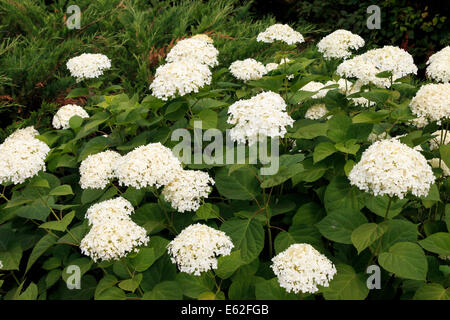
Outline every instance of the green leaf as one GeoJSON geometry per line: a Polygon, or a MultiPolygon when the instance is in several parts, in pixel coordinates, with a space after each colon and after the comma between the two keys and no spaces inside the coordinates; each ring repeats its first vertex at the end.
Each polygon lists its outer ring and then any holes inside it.
{"type": "Polygon", "coordinates": [[[94,298],[97,300],[124,300],[126,299],[126,295],[125,292],[117,287],[111,287],[102,291],[94,298]]]}
{"type": "Polygon", "coordinates": [[[29,272],[28,271],[41,255],[43,254],[51,247],[56,243],[57,238],[55,235],[51,234],[47,234],[41,238],[36,244],[33,249],[29,257],[26,269],[25,273],[26,272],[29,272]]]}
{"type": "Polygon", "coordinates": [[[252,172],[250,168],[246,167],[238,169],[234,171],[228,176],[228,168],[224,167],[217,170],[215,178],[215,184],[220,194],[230,199],[243,200],[253,200],[261,192],[258,180],[256,178],[252,172]]]}
{"type": "MultiPolygon", "coordinates": [[[[38,296],[38,289],[37,285],[32,282],[31,282],[25,291],[17,297],[16,296],[15,300],[36,300],[38,296]]],[[[23,283],[22,284],[18,289],[16,294],[20,294],[19,293],[22,287],[23,283]]]]}
{"type": "Polygon", "coordinates": [[[385,110],[381,110],[377,111],[365,111],[358,114],[352,118],[352,122],[355,124],[360,123],[379,123],[385,119],[389,116],[389,111],[385,110]]]}
{"type": "Polygon", "coordinates": [[[380,265],[386,270],[393,273],[398,277],[403,278],[417,280],[425,280],[428,269],[428,262],[422,249],[417,244],[409,242],[398,242],[390,248],[388,252],[384,252],[380,254],[378,260],[380,265]]]}
{"type": "Polygon", "coordinates": [[[19,270],[19,267],[23,252],[22,253],[22,248],[20,243],[11,241],[7,244],[6,248],[3,244],[0,248],[0,260],[2,264],[1,270],[19,270]]]}
{"type": "Polygon", "coordinates": [[[261,184],[261,188],[267,188],[279,185],[283,183],[297,174],[303,171],[304,169],[302,164],[300,163],[295,163],[287,167],[283,166],[281,166],[277,173],[274,175],[266,176],[261,184]]]}
{"type": "Polygon", "coordinates": [[[162,230],[166,227],[167,222],[163,212],[159,205],[156,203],[146,203],[136,210],[134,214],[131,216],[132,220],[138,224],[146,229],[149,233],[153,234],[158,232],[162,230]]]}
{"type": "Polygon", "coordinates": [[[257,300],[297,300],[299,296],[293,293],[288,293],[285,288],[280,287],[279,283],[277,278],[273,278],[269,280],[264,280],[258,281],[255,285],[255,294],[257,300]]]}
{"type": "Polygon", "coordinates": [[[373,91],[363,92],[359,92],[358,95],[367,99],[367,100],[375,102],[379,104],[383,104],[389,97],[389,93],[385,92],[387,91],[377,90],[371,90],[373,91]]]}
{"type": "Polygon", "coordinates": [[[67,95],[65,99],[81,97],[82,96],[87,96],[89,95],[89,91],[88,88],[76,88],[72,90],[71,90],[69,94],[67,95]]]}
{"type": "MultiPolygon", "coordinates": [[[[386,214],[387,209],[389,202],[389,196],[378,196],[368,195],[366,199],[366,206],[369,210],[378,215],[384,218],[386,214]]],[[[388,219],[391,219],[401,213],[403,207],[408,201],[408,199],[392,199],[388,214],[388,219]]]]}
{"type": "Polygon", "coordinates": [[[328,128],[328,123],[318,123],[318,122],[306,119],[301,119],[303,120],[298,120],[295,124],[296,131],[293,133],[288,133],[287,136],[292,138],[301,139],[311,139],[315,138],[319,136],[326,136],[328,128]]]}
{"type": "Polygon", "coordinates": [[[81,198],[81,203],[83,204],[87,204],[92,202],[99,198],[105,191],[106,190],[100,189],[85,189],[82,191],[81,198]]]}
{"type": "Polygon", "coordinates": [[[221,230],[231,237],[233,243],[236,250],[240,249],[242,261],[249,263],[259,255],[264,246],[264,232],[263,225],[255,219],[241,220],[243,219],[234,218],[228,220],[221,225],[221,230]]]}
{"type": "Polygon", "coordinates": [[[39,227],[51,230],[64,231],[72,221],[75,216],[75,211],[71,211],[71,212],[65,215],[62,220],[58,221],[52,221],[41,224],[39,227]]]}
{"type": "Polygon", "coordinates": [[[157,258],[156,256],[153,248],[147,248],[143,247],[145,248],[140,248],[138,253],[135,258],[130,259],[132,264],[137,272],[142,272],[146,270],[155,262],[157,258]]]}
{"type": "Polygon", "coordinates": [[[128,279],[120,281],[118,285],[122,290],[133,292],[138,288],[143,277],[142,273],[137,273],[132,279],[128,279]]]}
{"type": "Polygon", "coordinates": [[[322,160],[336,152],[337,152],[337,150],[333,144],[329,142],[324,142],[320,143],[315,147],[313,155],[314,163],[318,162],[322,160]]]}
{"type": "Polygon", "coordinates": [[[91,154],[95,154],[104,151],[109,145],[110,141],[107,137],[99,136],[91,139],[85,144],[80,153],[77,161],[80,162],[85,159],[91,154]]]}
{"type": "Polygon", "coordinates": [[[147,292],[142,296],[144,300],[182,300],[182,295],[179,284],[175,281],[164,281],[154,286],[154,287],[151,291],[147,292]]]}
{"type": "Polygon", "coordinates": [[[381,252],[388,251],[390,247],[399,242],[416,242],[418,234],[417,225],[413,224],[413,223],[406,220],[393,219],[385,222],[388,224],[388,229],[385,233],[382,238],[381,248],[381,252]]]}
{"type": "Polygon", "coordinates": [[[218,217],[220,211],[219,207],[210,203],[203,203],[196,212],[196,217],[194,217],[194,220],[203,220],[207,221],[209,219],[213,219],[218,217]]]}
{"type": "Polygon", "coordinates": [[[345,209],[336,210],[329,214],[322,220],[316,225],[322,235],[327,239],[341,243],[348,244],[352,244],[351,236],[353,231],[362,224],[367,223],[367,219],[361,212],[353,210],[345,209]]]}
{"type": "Polygon", "coordinates": [[[37,187],[50,188],[50,186],[47,180],[42,178],[41,178],[37,177],[39,178],[34,179],[31,184],[32,186],[37,187]]]}
{"type": "Polygon", "coordinates": [[[324,201],[325,207],[328,213],[332,212],[334,210],[338,210],[344,208],[353,211],[359,211],[364,207],[366,195],[361,191],[355,187],[350,185],[347,178],[339,176],[332,180],[326,189],[324,197],[324,201]]]}
{"type": "Polygon", "coordinates": [[[351,240],[358,252],[358,254],[368,247],[385,233],[388,228],[387,224],[366,223],[361,225],[354,230],[353,231],[351,236],[351,240]]]}
{"type": "Polygon", "coordinates": [[[220,256],[218,259],[218,266],[216,270],[215,269],[215,274],[219,277],[223,279],[226,279],[230,277],[240,266],[244,264],[244,261],[242,261],[241,256],[240,250],[235,250],[237,251],[230,252],[232,253],[226,256],[220,256]]]}
{"type": "Polygon", "coordinates": [[[415,300],[450,300],[450,288],[445,289],[441,284],[435,283],[429,283],[431,284],[426,284],[420,287],[416,292],[413,298],[415,300]]]}
{"type": "Polygon", "coordinates": [[[194,126],[194,121],[201,121],[202,125],[202,129],[205,130],[213,128],[217,128],[218,118],[217,112],[214,111],[209,109],[204,109],[206,110],[201,111],[198,115],[190,120],[190,124],[193,128],[194,126]]]}
{"type": "Polygon", "coordinates": [[[283,84],[285,77],[284,73],[283,75],[269,76],[263,76],[261,79],[257,80],[252,80],[247,82],[247,85],[254,87],[255,87],[276,92],[280,89],[283,84]]]}
{"type": "Polygon", "coordinates": [[[439,255],[450,256],[450,233],[446,232],[440,232],[432,234],[423,240],[418,241],[421,247],[422,246],[427,251],[439,254],[439,255]]]}
{"type": "Polygon", "coordinates": [[[301,205],[298,209],[292,220],[292,226],[302,224],[313,225],[320,221],[325,215],[325,211],[323,207],[314,202],[308,202],[308,203],[301,205]]]}
{"type": "Polygon", "coordinates": [[[329,287],[325,287],[322,291],[325,299],[328,300],[364,300],[368,296],[369,290],[366,283],[365,275],[356,273],[352,267],[348,265],[341,264],[336,266],[337,272],[329,283],[329,287]]]}
{"type": "Polygon", "coordinates": [[[176,277],[176,281],[179,285],[183,294],[188,297],[196,299],[201,293],[212,291],[214,287],[214,281],[211,277],[206,274],[203,274],[199,276],[196,276],[185,273],[178,273],[176,277]]]}
{"type": "Polygon", "coordinates": [[[77,115],[75,115],[71,117],[69,121],[70,128],[75,129],[73,130],[80,128],[83,122],[83,118],[77,115]]]}
{"type": "Polygon", "coordinates": [[[317,249],[321,249],[322,245],[321,235],[315,227],[310,225],[296,225],[290,227],[288,232],[282,232],[277,235],[274,242],[274,247],[277,254],[287,249],[291,245],[297,243],[305,243],[309,244],[313,246],[317,249]]]}
{"type": "Polygon", "coordinates": [[[29,219],[33,219],[43,221],[45,221],[49,215],[51,211],[48,207],[43,204],[38,202],[38,203],[33,204],[20,207],[16,210],[15,211],[15,215],[25,218],[29,219]]]}
{"type": "Polygon", "coordinates": [[[99,298],[104,291],[114,286],[118,281],[116,277],[110,274],[107,274],[99,281],[95,291],[94,299],[96,300],[100,300],[99,298]]]}
{"type": "Polygon", "coordinates": [[[378,73],[377,72],[376,77],[381,78],[390,78],[392,76],[392,72],[390,71],[383,71],[378,73]]]}
{"type": "Polygon", "coordinates": [[[72,189],[70,185],[62,185],[55,188],[50,191],[49,195],[54,196],[71,195],[73,195],[73,193],[72,189]]]}

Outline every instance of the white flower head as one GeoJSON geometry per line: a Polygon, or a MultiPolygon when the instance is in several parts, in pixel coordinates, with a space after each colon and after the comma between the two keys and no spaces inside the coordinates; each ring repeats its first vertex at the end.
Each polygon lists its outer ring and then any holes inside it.
{"type": "Polygon", "coordinates": [[[434,80],[438,82],[448,83],[450,80],[450,46],[448,46],[430,56],[427,62],[428,68],[427,66],[426,73],[427,77],[434,80]]]}
{"type": "Polygon", "coordinates": [[[305,114],[305,118],[313,120],[317,120],[323,118],[328,112],[327,108],[326,108],[325,104],[317,104],[315,105],[314,105],[309,108],[308,109],[305,114]]]}
{"type": "Polygon", "coordinates": [[[238,141],[238,143],[245,143],[247,140],[250,145],[265,137],[283,137],[287,131],[285,126],[292,126],[294,121],[286,111],[286,104],[282,97],[276,93],[268,91],[269,92],[263,92],[247,100],[241,99],[231,105],[228,110],[228,123],[234,125],[230,132],[230,136],[233,141],[238,141]]]}
{"type": "Polygon", "coordinates": [[[27,128],[17,130],[7,138],[5,140],[0,146],[0,183],[2,184],[10,182],[17,184],[23,183],[28,178],[30,178],[38,174],[40,170],[46,171],[45,160],[50,150],[48,145],[34,137],[35,135],[40,134],[32,127],[27,127],[27,128]]]}
{"type": "Polygon", "coordinates": [[[102,189],[106,187],[115,176],[114,171],[114,167],[115,163],[121,156],[120,154],[114,151],[109,150],[95,154],[92,154],[82,161],[79,169],[80,173],[80,185],[82,189],[92,188],[97,189],[102,189]]]}
{"type": "Polygon", "coordinates": [[[165,101],[172,98],[176,97],[176,95],[183,96],[190,93],[199,91],[199,89],[211,83],[212,74],[207,65],[195,61],[191,59],[183,59],[159,66],[156,71],[154,79],[150,86],[153,95],[156,97],[165,101]]]}
{"type": "Polygon", "coordinates": [[[102,54],[96,54],[84,53],[79,56],[72,58],[68,61],[66,65],[70,72],[73,77],[75,77],[77,82],[79,82],[85,79],[97,78],[102,75],[104,71],[110,69],[111,65],[110,59],[106,56],[102,54]]]}
{"type": "Polygon", "coordinates": [[[269,72],[275,70],[280,66],[276,63],[269,63],[265,65],[265,67],[268,73],[269,72]]]}
{"type": "Polygon", "coordinates": [[[128,153],[115,161],[115,166],[114,171],[120,185],[131,186],[138,189],[153,186],[159,187],[170,183],[179,175],[182,170],[181,164],[177,157],[173,154],[171,150],[160,143],[150,143],[150,144],[138,147],[128,153]]]}
{"type": "Polygon", "coordinates": [[[230,66],[229,69],[233,76],[237,79],[245,81],[252,80],[256,80],[260,79],[268,72],[266,68],[262,63],[250,58],[247,59],[234,61],[230,66]]]}
{"type": "Polygon", "coordinates": [[[314,81],[310,81],[299,90],[306,91],[311,91],[309,92],[320,91],[315,94],[316,95],[311,96],[312,99],[317,99],[325,97],[329,89],[326,89],[322,90],[326,85],[323,84],[319,82],[314,81]]]}
{"type": "Polygon", "coordinates": [[[377,196],[387,195],[391,197],[396,196],[402,199],[409,192],[418,197],[426,196],[435,180],[432,170],[424,156],[419,151],[412,149],[395,138],[375,142],[367,149],[363,153],[359,162],[351,170],[348,177],[351,184],[356,186],[363,191],[369,192],[377,196]]]}
{"type": "Polygon", "coordinates": [[[325,59],[337,58],[339,59],[344,58],[348,58],[352,54],[351,50],[356,50],[364,46],[365,42],[363,38],[358,35],[354,34],[347,30],[339,29],[321,39],[317,45],[318,51],[322,53],[325,59]]]}
{"type": "Polygon", "coordinates": [[[169,243],[168,248],[168,252],[171,257],[172,262],[177,264],[179,271],[199,276],[203,272],[217,268],[217,257],[229,255],[234,246],[230,238],[225,233],[202,224],[197,223],[189,226],[182,231],[176,238],[169,243]]]}
{"type": "Polygon", "coordinates": [[[346,60],[339,65],[336,72],[339,76],[346,78],[356,78],[360,80],[363,85],[370,83],[372,83],[378,87],[389,88],[391,83],[389,78],[380,78],[376,76],[379,72],[388,71],[392,73],[392,80],[394,81],[409,74],[417,74],[417,67],[414,63],[412,56],[407,52],[399,47],[389,46],[385,46],[382,48],[369,50],[365,53],[354,57],[354,58],[346,60]]]}
{"type": "Polygon", "coordinates": [[[413,114],[420,118],[424,118],[429,121],[437,121],[438,125],[443,120],[450,118],[450,83],[440,84],[431,84],[422,85],[411,101],[409,106],[413,114]]]}
{"type": "Polygon", "coordinates": [[[135,223],[130,219],[123,219],[121,220],[113,220],[108,223],[104,223],[94,224],[89,231],[81,241],[80,248],[82,253],[92,258],[96,262],[99,260],[119,260],[124,257],[129,253],[134,252],[138,252],[140,246],[145,246],[149,242],[149,238],[146,233],[146,230],[135,223]]]}
{"type": "Polygon", "coordinates": [[[217,57],[219,53],[217,49],[210,43],[199,38],[190,38],[188,39],[180,40],[170,51],[167,55],[166,60],[168,63],[173,62],[181,60],[188,60],[197,62],[212,67],[218,65],[217,57]]]}
{"type": "Polygon", "coordinates": [[[214,180],[205,172],[197,170],[183,170],[177,174],[174,180],[168,184],[163,188],[162,193],[166,201],[170,202],[173,208],[175,208],[178,212],[195,211],[200,207],[200,202],[202,198],[207,198],[212,189],[210,184],[214,185],[214,180]]]}
{"type": "Polygon", "coordinates": [[[258,34],[257,39],[258,42],[272,43],[275,41],[281,41],[286,43],[290,45],[304,42],[304,39],[301,33],[294,30],[286,24],[274,24],[266,29],[266,30],[258,34]]]}
{"type": "Polygon", "coordinates": [[[129,201],[122,197],[118,197],[116,198],[107,200],[91,205],[88,209],[84,218],[88,219],[90,225],[101,224],[106,224],[113,220],[119,220],[128,219],[130,215],[135,211],[132,205],[129,201]]]}
{"type": "Polygon", "coordinates": [[[325,256],[308,244],[303,243],[301,244],[293,244],[284,251],[280,253],[272,259],[272,268],[276,276],[281,287],[286,289],[287,292],[293,292],[314,293],[318,291],[318,286],[328,287],[330,282],[336,273],[336,269],[332,262],[325,256]]]}
{"type": "Polygon", "coordinates": [[[53,127],[56,129],[66,129],[70,128],[69,121],[73,116],[78,116],[82,118],[89,118],[89,114],[80,106],[73,104],[68,104],[63,106],[56,112],[56,113],[53,118],[52,123],[53,127]]]}

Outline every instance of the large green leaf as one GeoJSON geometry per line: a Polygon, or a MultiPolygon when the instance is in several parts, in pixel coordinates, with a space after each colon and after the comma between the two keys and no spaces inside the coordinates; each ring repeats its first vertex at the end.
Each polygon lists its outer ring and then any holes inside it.
{"type": "Polygon", "coordinates": [[[381,252],[388,251],[390,247],[399,242],[416,242],[418,235],[417,225],[416,225],[409,221],[405,220],[395,219],[386,221],[388,227],[387,231],[383,234],[381,245],[381,252]]]}
{"type": "Polygon", "coordinates": [[[324,201],[325,207],[328,213],[330,213],[335,210],[346,209],[354,211],[358,211],[364,207],[366,195],[361,191],[355,187],[351,186],[348,181],[346,177],[339,176],[332,180],[326,189],[324,197],[324,201]]]}
{"type": "Polygon", "coordinates": [[[341,264],[336,266],[337,272],[334,276],[332,280],[330,281],[329,286],[322,289],[323,294],[325,299],[330,300],[364,300],[367,296],[369,292],[366,282],[366,275],[357,273],[355,271],[352,267],[348,265],[341,264]]]}
{"type": "Polygon", "coordinates": [[[255,219],[248,219],[244,220],[236,218],[228,220],[222,224],[221,229],[223,231],[231,238],[236,250],[240,248],[241,257],[244,262],[250,262],[260,254],[264,246],[264,229],[262,224],[255,219]]]}
{"type": "Polygon", "coordinates": [[[176,277],[176,281],[179,285],[183,294],[188,297],[196,299],[204,292],[210,292],[214,287],[214,281],[209,275],[205,274],[198,276],[191,275],[186,273],[179,273],[176,277]]]}
{"type": "MultiPolygon", "coordinates": [[[[365,202],[366,207],[374,213],[382,217],[386,217],[385,216],[389,202],[389,196],[378,196],[368,195],[366,203],[365,202]]],[[[394,199],[391,201],[391,205],[389,209],[388,216],[391,219],[401,213],[403,207],[408,201],[408,199],[394,199]]]]}
{"type": "Polygon", "coordinates": [[[273,278],[269,280],[261,280],[255,283],[255,294],[257,300],[297,300],[300,296],[293,293],[288,293],[285,288],[280,287],[279,283],[277,278],[273,278]]]}
{"type": "Polygon", "coordinates": [[[431,284],[426,284],[420,287],[416,292],[413,298],[415,300],[450,300],[450,288],[445,289],[441,284],[435,283],[429,283],[431,284]]]}
{"type": "Polygon", "coordinates": [[[43,254],[51,247],[55,244],[58,239],[55,235],[51,234],[47,234],[41,238],[36,244],[33,249],[29,257],[27,265],[26,270],[25,272],[29,272],[28,271],[32,265],[36,262],[39,257],[43,254]]]}
{"type": "Polygon", "coordinates": [[[63,219],[62,219],[58,221],[52,221],[44,223],[39,226],[41,228],[52,230],[60,231],[64,231],[72,221],[75,216],[75,211],[71,211],[71,212],[65,215],[64,215],[63,219]]]}
{"type": "Polygon", "coordinates": [[[397,276],[403,278],[417,280],[425,280],[428,269],[428,263],[425,255],[422,249],[417,244],[409,242],[398,242],[390,248],[388,252],[384,252],[380,254],[378,260],[381,266],[386,270],[393,273],[397,276]]]}
{"type": "Polygon", "coordinates": [[[353,231],[351,236],[351,240],[353,244],[359,253],[371,245],[374,241],[378,239],[385,233],[388,228],[388,225],[384,223],[377,224],[375,223],[367,223],[361,225],[354,230],[353,231]]]}
{"type": "Polygon", "coordinates": [[[226,256],[222,256],[218,258],[218,265],[216,270],[215,271],[216,275],[223,279],[226,279],[230,277],[240,266],[244,264],[244,262],[241,258],[240,250],[235,250],[237,251],[230,252],[232,253],[226,256]]]}
{"type": "Polygon", "coordinates": [[[440,254],[438,255],[450,256],[450,233],[446,232],[440,232],[432,234],[423,240],[420,240],[419,243],[425,250],[435,253],[440,254]]]}
{"type": "Polygon", "coordinates": [[[314,163],[318,162],[338,151],[334,145],[335,144],[333,144],[329,142],[322,142],[317,145],[314,150],[313,157],[314,163]]]}
{"type": "Polygon", "coordinates": [[[151,291],[147,292],[142,296],[144,300],[182,300],[182,293],[180,289],[179,284],[175,281],[164,281],[157,284],[151,291]]]}
{"type": "Polygon", "coordinates": [[[217,170],[215,178],[215,184],[220,194],[230,199],[245,200],[251,200],[255,198],[261,191],[258,181],[254,175],[251,168],[247,167],[240,168],[234,171],[230,174],[228,174],[228,168],[224,167],[217,170]]]}
{"type": "Polygon", "coordinates": [[[352,244],[351,236],[353,231],[362,224],[367,223],[367,220],[363,214],[357,210],[342,209],[340,210],[336,210],[329,214],[316,225],[323,236],[330,240],[346,244],[352,244]]]}

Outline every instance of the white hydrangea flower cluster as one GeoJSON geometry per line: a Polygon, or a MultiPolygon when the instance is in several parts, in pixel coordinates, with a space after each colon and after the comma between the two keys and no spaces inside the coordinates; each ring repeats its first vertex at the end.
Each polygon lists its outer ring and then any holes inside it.
{"type": "Polygon", "coordinates": [[[365,53],[348,60],[346,60],[339,65],[336,72],[339,76],[346,78],[356,78],[360,80],[363,85],[371,83],[378,87],[388,88],[391,84],[389,78],[379,78],[375,75],[384,71],[388,71],[392,72],[392,80],[394,81],[409,74],[417,74],[417,67],[414,63],[412,56],[407,52],[400,48],[392,46],[385,46],[382,48],[369,50],[365,53]]]}
{"type": "Polygon", "coordinates": [[[266,71],[269,72],[277,69],[280,66],[276,63],[269,63],[265,65],[266,71]]]}
{"type": "Polygon", "coordinates": [[[82,240],[80,246],[81,252],[90,257],[96,262],[99,260],[118,260],[124,257],[131,252],[137,252],[139,246],[146,245],[149,241],[146,230],[135,223],[131,220],[130,215],[135,211],[130,202],[120,196],[119,198],[108,200],[92,205],[86,213],[86,217],[92,227],[82,240]]]}
{"type": "Polygon", "coordinates": [[[169,99],[173,98],[177,95],[182,96],[194,92],[198,92],[200,88],[211,83],[212,73],[207,65],[187,59],[188,60],[179,60],[159,66],[156,71],[154,79],[150,86],[153,95],[158,98],[165,101],[169,99]]]}
{"type": "Polygon", "coordinates": [[[280,287],[285,288],[287,292],[293,292],[297,294],[298,292],[309,293],[314,293],[319,290],[317,286],[321,286],[328,287],[330,282],[333,278],[337,271],[333,263],[325,256],[319,252],[310,245],[305,243],[293,244],[284,251],[275,256],[272,260],[272,268],[279,281],[280,287]]]}
{"type": "Polygon", "coordinates": [[[170,51],[167,56],[167,63],[158,67],[155,74],[155,77],[149,88],[151,89],[154,96],[165,101],[169,99],[173,98],[177,95],[182,96],[194,92],[198,92],[200,88],[210,84],[212,79],[212,71],[208,68],[218,65],[217,57],[219,53],[212,43],[213,41],[210,37],[200,34],[190,38],[179,41],[170,51]]]}
{"type": "Polygon", "coordinates": [[[420,117],[418,117],[409,121],[410,124],[418,128],[422,128],[429,124],[429,122],[427,118],[422,116],[420,117]]]}
{"type": "Polygon", "coordinates": [[[327,82],[327,84],[323,84],[319,82],[314,81],[310,81],[299,90],[305,91],[309,91],[311,92],[320,91],[311,97],[313,99],[317,99],[325,97],[325,96],[329,90],[330,89],[325,89],[323,90],[321,89],[333,83],[327,82]]]}
{"type": "Polygon", "coordinates": [[[444,161],[443,161],[438,158],[434,158],[429,160],[428,160],[432,168],[438,168],[440,167],[443,171],[443,175],[447,177],[450,176],[450,170],[444,161]]]}
{"type": "Polygon", "coordinates": [[[450,46],[448,46],[430,56],[427,62],[428,66],[426,70],[426,74],[429,78],[434,80],[438,82],[448,83],[450,80],[450,46]]]}
{"type": "Polygon", "coordinates": [[[62,106],[56,113],[53,118],[52,123],[53,127],[56,129],[66,129],[70,128],[69,121],[73,116],[78,116],[82,118],[89,118],[89,114],[87,113],[85,109],[80,106],[73,104],[68,104],[63,106],[62,106]]]}
{"type": "Polygon", "coordinates": [[[171,257],[172,262],[177,264],[180,271],[198,276],[203,272],[217,268],[217,257],[229,255],[234,246],[230,238],[225,233],[202,224],[197,223],[189,226],[182,231],[176,238],[169,243],[168,248],[168,252],[171,257]]]}
{"type": "Polygon", "coordinates": [[[450,142],[450,132],[445,130],[439,130],[431,134],[436,136],[429,141],[430,146],[430,150],[434,150],[439,148],[441,141],[441,135],[443,139],[442,144],[445,145],[449,144],[450,142]]]}
{"type": "Polygon", "coordinates": [[[267,136],[272,138],[277,137],[284,137],[286,130],[286,126],[292,126],[294,121],[286,111],[286,104],[282,97],[276,93],[268,91],[269,92],[263,92],[247,100],[241,99],[231,105],[228,110],[228,118],[227,123],[235,125],[230,131],[230,136],[232,140],[242,144],[247,141],[250,145],[267,136]]]}
{"type": "Polygon", "coordinates": [[[40,133],[31,126],[26,128],[17,130],[7,138],[5,140],[0,146],[0,184],[8,183],[11,182],[15,184],[23,183],[26,179],[37,175],[39,171],[46,171],[45,160],[50,150],[47,144],[34,137],[40,133]]]}
{"type": "Polygon", "coordinates": [[[349,31],[342,29],[340,29],[335,31],[321,39],[317,45],[319,53],[320,51],[326,60],[330,60],[332,58],[342,58],[347,59],[352,53],[350,49],[356,50],[364,46],[365,42],[363,38],[356,34],[354,34],[349,31]]]}
{"type": "Polygon", "coordinates": [[[217,57],[219,53],[217,49],[209,42],[198,37],[196,38],[191,38],[178,41],[177,43],[170,51],[167,55],[166,60],[168,63],[173,62],[181,60],[190,60],[194,61],[198,63],[205,64],[210,67],[214,67],[218,65],[217,57]]]}
{"type": "Polygon", "coordinates": [[[363,191],[369,192],[377,196],[387,195],[391,197],[396,196],[402,199],[409,192],[418,197],[427,195],[431,186],[435,180],[432,170],[424,156],[418,151],[413,149],[402,143],[397,139],[393,138],[375,142],[367,149],[363,153],[360,161],[351,170],[348,177],[351,184],[356,186],[363,191]]]}
{"type": "Polygon", "coordinates": [[[120,185],[131,186],[138,189],[153,186],[159,187],[170,183],[179,175],[182,170],[181,164],[178,158],[174,155],[170,149],[159,143],[152,143],[138,147],[116,160],[114,166],[114,173],[118,180],[120,185]]]}
{"type": "Polygon", "coordinates": [[[166,201],[170,202],[172,207],[175,208],[178,212],[195,211],[200,207],[200,202],[202,198],[207,198],[212,188],[209,184],[214,184],[214,181],[207,172],[196,170],[184,170],[177,174],[174,180],[168,184],[163,188],[162,193],[166,201]]]}
{"type": "Polygon", "coordinates": [[[440,125],[442,120],[450,118],[450,83],[440,84],[431,84],[422,85],[411,101],[409,106],[413,114],[420,118],[425,122],[431,122],[436,121],[440,125]]]}
{"type": "Polygon", "coordinates": [[[80,173],[80,185],[82,189],[86,189],[90,188],[97,189],[102,189],[106,187],[109,183],[115,176],[114,167],[116,162],[121,156],[120,154],[114,151],[108,150],[96,154],[92,154],[82,161],[79,169],[80,173]]]}
{"type": "Polygon", "coordinates": [[[102,75],[104,71],[111,68],[111,62],[109,58],[102,54],[98,54],[84,53],[79,56],[72,58],[68,61],[66,65],[70,72],[73,77],[75,77],[77,82],[79,82],[85,79],[97,78],[102,75]]]}
{"type": "Polygon", "coordinates": [[[309,108],[308,109],[305,114],[305,118],[313,120],[317,120],[320,119],[325,116],[328,112],[327,108],[326,108],[325,104],[318,104],[314,105],[309,108]]]}
{"type": "Polygon", "coordinates": [[[257,38],[257,42],[272,43],[275,41],[281,41],[286,43],[290,45],[305,42],[304,38],[301,33],[294,30],[286,24],[274,24],[266,29],[266,30],[258,34],[257,38]]]}
{"type": "Polygon", "coordinates": [[[262,78],[268,71],[265,66],[261,63],[251,58],[247,58],[249,59],[235,61],[229,66],[229,70],[236,79],[241,80],[245,82],[249,80],[257,80],[262,78]]]}

